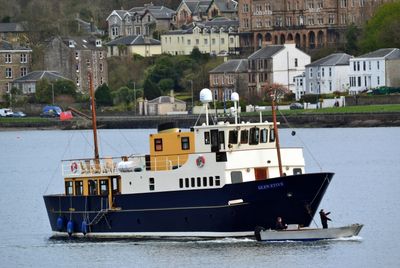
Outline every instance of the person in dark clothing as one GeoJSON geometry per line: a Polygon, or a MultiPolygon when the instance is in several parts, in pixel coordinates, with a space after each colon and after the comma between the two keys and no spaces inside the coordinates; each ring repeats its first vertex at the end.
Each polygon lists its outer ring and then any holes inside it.
{"type": "Polygon", "coordinates": [[[287,225],[283,223],[282,218],[280,217],[278,217],[276,221],[276,224],[275,229],[278,230],[283,230],[287,229],[287,225]]]}
{"type": "Polygon", "coordinates": [[[325,213],[323,209],[321,209],[319,213],[320,215],[322,225],[324,229],[327,229],[328,228],[328,224],[327,222],[332,220],[327,216],[331,213],[329,212],[325,213]]]}

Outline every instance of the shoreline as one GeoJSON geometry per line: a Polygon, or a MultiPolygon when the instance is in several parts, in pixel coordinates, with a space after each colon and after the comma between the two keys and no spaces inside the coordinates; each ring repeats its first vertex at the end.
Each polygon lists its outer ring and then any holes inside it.
{"type": "MultiPolygon", "coordinates": [[[[288,128],[292,127],[299,128],[324,128],[347,127],[396,127],[400,126],[400,112],[389,112],[385,113],[345,113],[323,114],[299,114],[282,116],[278,114],[277,118],[281,128],[288,128]],[[285,122],[289,121],[289,125],[285,122]]],[[[99,129],[140,129],[157,128],[158,124],[169,122],[176,122],[179,128],[191,128],[197,121],[197,125],[205,123],[205,116],[193,115],[176,115],[174,116],[98,116],[97,124],[99,129]]],[[[91,121],[76,118],[70,121],[60,121],[56,119],[50,119],[38,122],[26,120],[18,122],[19,120],[3,122],[0,119],[0,131],[27,130],[54,130],[91,129],[91,121]]],[[[240,121],[258,122],[260,120],[259,115],[241,116],[240,121]]],[[[218,121],[234,123],[234,117],[219,117],[218,121]]],[[[271,115],[263,115],[263,120],[273,121],[271,115]]],[[[210,124],[213,122],[210,116],[210,124]]]]}

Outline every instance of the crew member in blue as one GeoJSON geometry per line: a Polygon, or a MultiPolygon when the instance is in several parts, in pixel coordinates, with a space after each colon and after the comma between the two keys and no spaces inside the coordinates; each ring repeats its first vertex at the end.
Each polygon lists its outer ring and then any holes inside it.
{"type": "Polygon", "coordinates": [[[322,225],[324,229],[327,229],[328,228],[328,224],[327,222],[332,220],[327,216],[331,213],[329,212],[325,213],[323,209],[321,209],[319,213],[320,215],[322,225]]]}

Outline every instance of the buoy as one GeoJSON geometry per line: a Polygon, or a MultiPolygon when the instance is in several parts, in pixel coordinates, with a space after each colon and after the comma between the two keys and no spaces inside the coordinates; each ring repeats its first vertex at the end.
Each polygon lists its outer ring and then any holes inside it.
{"type": "Polygon", "coordinates": [[[297,135],[296,134],[296,131],[292,131],[291,134],[293,136],[297,135]]]}
{"type": "Polygon", "coordinates": [[[87,222],[84,220],[83,222],[82,220],[81,229],[82,232],[85,236],[87,234],[88,230],[87,222]]]}
{"type": "Polygon", "coordinates": [[[73,233],[74,229],[74,224],[72,220],[70,220],[69,222],[68,220],[67,227],[67,232],[70,237],[73,233]]]}
{"type": "Polygon", "coordinates": [[[57,224],[56,222],[57,230],[60,231],[64,228],[63,227],[64,221],[62,217],[61,216],[57,218],[57,224]]]}

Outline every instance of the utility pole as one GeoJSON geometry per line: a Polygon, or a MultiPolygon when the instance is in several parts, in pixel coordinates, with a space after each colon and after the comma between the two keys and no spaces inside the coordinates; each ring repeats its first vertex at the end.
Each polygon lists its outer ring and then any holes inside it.
{"type": "Polygon", "coordinates": [[[133,82],[134,88],[134,107],[135,111],[134,114],[136,117],[136,86],[135,82],[133,82]]]}
{"type": "Polygon", "coordinates": [[[194,103],[194,99],[193,84],[193,80],[189,80],[191,83],[191,103],[192,111],[193,113],[194,103]]]}
{"type": "Polygon", "coordinates": [[[54,84],[53,83],[51,84],[52,88],[52,105],[54,105],[54,84]]]}

